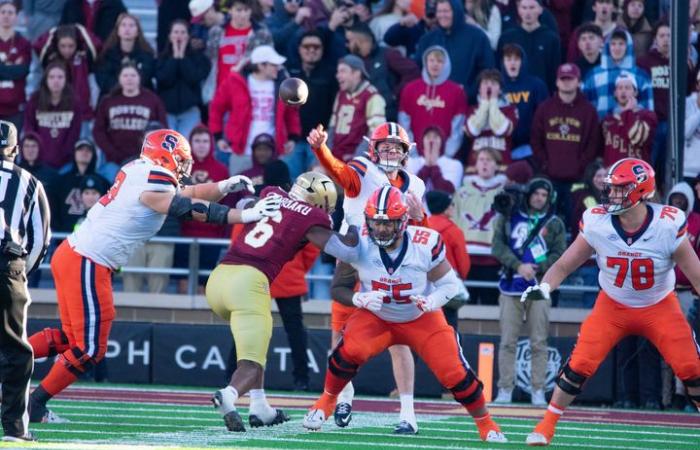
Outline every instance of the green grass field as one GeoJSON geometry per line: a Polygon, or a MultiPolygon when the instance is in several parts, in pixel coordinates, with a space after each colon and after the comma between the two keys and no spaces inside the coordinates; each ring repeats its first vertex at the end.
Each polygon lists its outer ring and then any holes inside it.
{"type": "MultiPolygon", "coordinates": [[[[536,422],[539,413],[531,418],[506,417],[496,412],[496,417],[511,443],[489,446],[478,439],[475,426],[466,416],[428,415],[419,412],[419,434],[415,436],[394,436],[391,431],[397,416],[394,412],[355,412],[350,428],[340,430],[329,420],[321,432],[308,432],[302,429],[300,422],[306,408],[289,406],[290,402],[270,400],[273,405],[284,405],[293,420],[280,426],[260,429],[250,429],[245,433],[228,433],[219,415],[207,404],[142,403],[136,394],[132,401],[102,401],[67,399],[54,399],[50,406],[57,414],[70,420],[69,424],[39,424],[31,426],[40,441],[36,443],[23,445],[22,448],[76,449],[202,448],[336,449],[341,450],[393,448],[420,449],[446,449],[525,448],[524,439],[536,422]]],[[[594,413],[589,422],[561,422],[552,449],[679,449],[700,450],[700,427],[634,425],[627,423],[596,423],[594,413]]],[[[294,397],[306,404],[312,402],[312,397],[294,397]]],[[[0,448],[18,448],[17,444],[4,443],[0,448]]]]}

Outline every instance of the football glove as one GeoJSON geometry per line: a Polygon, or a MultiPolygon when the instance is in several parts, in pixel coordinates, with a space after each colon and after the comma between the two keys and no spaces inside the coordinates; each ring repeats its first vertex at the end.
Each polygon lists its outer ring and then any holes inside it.
{"type": "Polygon", "coordinates": [[[352,301],[355,306],[359,308],[364,308],[369,310],[373,312],[377,312],[381,309],[383,304],[383,300],[386,295],[385,293],[377,291],[372,291],[368,292],[358,292],[353,295],[352,301]]]}
{"type": "Polygon", "coordinates": [[[219,181],[217,185],[220,192],[225,195],[231,193],[246,189],[249,193],[254,194],[255,192],[251,179],[246,176],[242,175],[236,175],[227,179],[219,181]]]}
{"type": "Polygon", "coordinates": [[[431,296],[415,295],[411,295],[410,299],[421,311],[426,312],[430,312],[441,308],[443,305],[437,305],[433,297],[431,296]]]}
{"type": "Polygon", "coordinates": [[[529,299],[534,300],[539,300],[543,299],[548,300],[550,299],[550,294],[551,288],[549,284],[545,282],[543,282],[538,285],[530,286],[522,293],[520,301],[524,302],[529,299]]]}
{"type": "Polygon", "coordinates": [[[241,222],[246,223],[255,222],[260,220],[265,217],[271,217],[280,214],[279,210],[281,206],[282,197],[278,195],[269,195],[258,201],[252,208],[242,210],[241,215],[241,222]]]}

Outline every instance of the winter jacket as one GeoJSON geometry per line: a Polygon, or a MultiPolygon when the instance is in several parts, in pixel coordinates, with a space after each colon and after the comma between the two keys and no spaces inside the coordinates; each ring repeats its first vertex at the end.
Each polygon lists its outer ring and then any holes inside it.
{"type": "Polygon", "coordinates": [[[107,95],[118,83],[118,73],[124,61],[128,59],[136,64],[141,76],[141,86],[153,91],[153,77],[155,72],[156,62],[155,58],[153,54],[135,46],[130,54],[123,54],[118,44],[116,46],[106,51],[100,58],[95,70],[95,75],[97,83],[100,88],[101,96],[107,95]]]}
{"type": "MultiPolygon", "coordinates": [[[[240,155],[245,153],[249,130],[251,125],[253,108],[247,80],[241,75],[233,71],[218,89],[209,107],[209,129],[217,138],[223,132],[230,143],[233,152],[240,155]],[[224,124],[223,118],[226,113],[230,113],[228,121],[224,124]]],[[[301,126],[298,109],[287,105],[281,101],[276,101],[274,118],[275,138],[278,153],[282,154],[284,150],[284,144],[290,140],[299,140],[301,132],[301,126]]],[[[275,99],[279,88],[279,78],[275,84],[275,99]]]]}
{"type": "Polygon", "coordinates": [[[654,111],[657,115],[657,117],[660,122],[668,120],[669,109],[670,69],[670,63],[669,58],[665,57],[653,46],[649,52],[637,59],[637,66],[646,71],[650,77],[652,85],[654,102],[654,111]]]}
{"type": "Polygon", "coordinates": [[[170,52],[161,56],[156,63],[155,76],[157,83],[157,93],[164,103],[167,112],[171,114],[179,114],[202,103],[202,83],[207,77],[211,68],[211,63],[202,51],[188,49],[184,57],[180,59],[173,58],[170,52]]]}
{"type": "Polygon", "coordinates": [[[451,58],[452,70],[450,74],[450,79],[461,84],[470,98],[474,98],[476,94],[476,79],[479,73],[484,69],[495,67],[494,55],[487,37],[484,32],[477,27],[467,24],[462,19],[464,15],[464,2],[457,0],[450,0],[453,13],[453,25],[448,29],[444,29],[438,26],[435,30],[430,31],[419,40],[415,58],[420,65],[426,49],[437,44],[446,49],[451,58]]]}
{"type": "Polygon", "coordinates": [[[384,43],[391,47],[404,47],[406,50],[406,56],[413,58],[419,57],[422,55],[416,55],[416,49],[419,42],[422,37],[431,30],[428,27],[425,20],[421,19],[417,24],[411,27],[404,26],[398,23],[391,26],[386,32],[383,39],[384,43]]]}
{"type": "Polygon", "coordinates": [[[586,167],[600,152],[600,131],[598,118],[594,108],[579,90],[572,103],[567,104],[556,94],[542,103],[536,112],[532,123],[530,143],[535,157],[538,161],[541,172],[554,181],[563,181],[568,182],[580,180],[586,167]]]}
{"type": "Polygon", "coordinates": [[[437,126],[447,138],[445,145],[445,153],[450,157],[454,156],[462,145],[467,102],[465,93],[462,85],[448,79],[452,69],[450,58],[446,50],[439,46],[433,46],[426,49],[423,55],[423,67],[420,79],[413,80],[405,86],[401,93],[399,105],[398,122],[403,128],[407,130],[411,139],[416,141],[418,151],[422,154],[423,146],[422,137],[426,128],[430,126],[437,126]],[[443,70],[436,80],[431,80],[426,68],[426,62],[427,54],[437,49],[441,50],[445,58],[443,70]]]}
{"type": "Polygon", "coordinates": [[[39,145],[39,152],[37,161],[32,165],[31,165],[23,158],[21,152],[20,155],[18,165],[22,168],[26,170],[38,179],[44,187],[44,190],[48,193],[53,192],[58,177],[58,173],[56,170],[41,162],[42,158],[42,153],[44,146],[41,136],[36,132],[24,130],[24,138],[30,137],[37,141],[39,145]]]}
{"type": "Polygon", "coordinates": [[[683,172],[684,177],[694,178],[700,174],[700,108],[698,105],[698,93],[696,92],[686,98],[685,107],[685,140],[683,172]]]}
{"type": "Polygon", "coordinates": [[[270,296],[275,299],[302,296],[308,294],[308,285],[305,278],[306,275],[313,265],[320,253],[320,249],[309,243],[298,251],[293,259],[289,261],[282,267],[281,271],[273,281],[270,287],[270,296]]]}
{"type": "Polygon", "coordinates": [[[600,66],[602,51],[593,63],[591,63],[582,55],[573,62],[579,67],[581,74],[581,80],[585,79],[589,72],[596,67],[600,66]]]}
{"type": "Polygon", "coordinates": [[[461,279],[466,279],[471,265],[470,259],[466,249],[466,243],[464,235],[457,225],[445,215],[441,214],[429,216],[428,221],[429,228],[439,232],[445,244],[447,260],[461,279]]]}
{"type": "Polygon", "coordinates": [[[72,109],[66,110],[61,110],[52,105],[45,111],[38,111],[38,92],[27,103],[24,115],[24,131],[37,133],[41,138],[43,145],[40,160],[54,169],[59,169],[71,161],[74,147],[80,135],[82,120],[78,105],[73,102],[72,109]]]}
{"type": "MultiPolygon", "coordinates": [[[[700,213],[693,212],[695,204],[695,198],[693,190],[689,184],[685,182],[679,182],[670,190],[666,197],[666,204],[670,204],[670,196],[677,193],[684,195],[688,203],[688,208],[685,212],[687,220],[687,230],[688,240],[698,256],[700,256],[700,241],[698,238],[700,235],[700,213]]],[[[692,285],[687,277],[677,265],[674,269],[676,276],[676,289],[692,289],[692,285]]]]}
{"type": "Polygon", "coordinates": [[[654,112],[637,107],[636,110],[619,111],[619,109],[605,117],[601,124],[604,142],[603,163],[608,168],[617,161],[624,158],[639,158],[651,163],[651,151],[654,140],[656,127],[658,122],[654,112]]]}
{"type": "MultiPolygon", "coordinates": [[[[53,192],[49,193],[50,197],[49,202],[51,209],[51,229],[54,231],[65,232],[72,232],[77,222],[85,213],[85,208],[81,197],[80,186],[84,175],[91,174],[99,177],[95,171],[95,166],[97,157],[94,155],[92,160],[85,172],[81,174],[74,163],[67,172],[61,175],[57,178],[53,192]]],[[[103,180],[104,184],[109,185],[108,180],[103,180]]]]}
{"type": "Polygon", "coordinates": [[[556,89],[556,72],[561,62],[561,53],[559,35],[554,31],[543,25],[541,25],[533,31],[527,31],[520,26],[512,28],[508,31],[504,31],[499,40],[498,47],[498,58],[502,61],[502,51],[505,44],[517,44],[521,46],[528,58],[528,73],[544,81],[551,93],[556,89]]]}
{"type": "Polygon", "coordinates": [[[518,122],[513,134],[513,147],[516,148],[522,145],[529,145],[532,123],[534,118],[535,112],[540,104],[546,100],[548,96],[548,89],[544,82],[539,78],[529,74],[527,54],[523,50],[523,56],[519,74],[514,78],[509,77],[501,61],[501,70],[504,82],[503,89],[504,94],[509,103],[516,106],[518,113],[518,122]]]}
{"type": "Polygon", "coordinates": [[[84,8],[85,0],[68,0],[64,6],[60,22],[62,24],[80,24],[99,37],[102,42],[106,40],[114,27],[118,17],[121,13],[128,12],[122,0],[99,0],[99,6],[94,19],[94,26],[90,27],[86,22],[86,17],[84,8]]]}
{"type": "Polygon", "coordinates": [[[614,97],[615,81],[622,71],[630,72],[635,78],[638,88],[638,94],[637,99],[640,106],[650,111],[654,111],[653,91],[651,81],[645,71],[635,65],[634,45],[630,35],[626,32],[627,42],[626,54],[619,63],[614,62],[610,53],[610,42],[607,40],[601,55],[601,65],[591,70],[584,80],[582,89],[587,98],[595,107],[601,119],[611,112],[616,106],[616,101],[614,97]]]}
{"type": "Polygon", "coordinates": [[[294,20],[296,14],[291,14],[285,9],[283,0],[274,0],[274,7],[272,13],[265,20],[265,24],[271,33],[276,50],[283,55],[287,54],[288,45],[301,30],[301,26],[294,20]]]}
{"type": "Polygon", "coordinates": [[[31,44],[20,33],[15,32],[13,36],[6,41],[0,40],[0,55],[4,55],[0,60],[0,116],[10,116],[15,115],[22,111],[26,98],[25,94],[26,82],[32,57],[31,44]]]}
{"type": "Polygon", "coordinates": [[[632,37],[634,44],[634,52],[635,58],[639,58],[647,53],[654,39],[652,27],[647,19],[643,15],[636,24],[630,26],[625,19],[624,15],[620,15],[617,22],[619,26],[627,30],[627,31],[632,37]]]}

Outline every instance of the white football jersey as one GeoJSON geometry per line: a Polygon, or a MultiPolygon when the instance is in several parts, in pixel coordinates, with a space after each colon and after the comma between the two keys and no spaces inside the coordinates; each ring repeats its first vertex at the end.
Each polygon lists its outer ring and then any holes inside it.
{"type": "Polygon", "coordinates": [[[77,230],[68,236],[69,243],[77,252],[97,263],[116,270],[126,264],[133,251],[156,234],[162,226],[166,218],[166,214],[161,214],[141,203],[140,196],[145,191],[168,192],[176,193],[179,185],[173,175],[167,170],[148,161],[138,159],[122,167],[109,191],[90,210],[85,220],[77,230]]]}
{"type": "Polygon", "coordinates": [[[580,226],[582,236],[595,251],[599,271],[599,283],[603,290],[616,301],[631,307],[646,307],[657,303],[674,290],[675,283],[674,262],[672,255],[687,235],[687,227],[685,213],[673,207],[652,203],[647,203],[648,214],[646,222],[637,232],[630,234],[623,230],[618,217],[607,213],[602,207],[596,206],[585,211],[580,226]]]}
{"type": "MultiPolygon", "coordinates": [[[[361,179],[361,191],[355,198],[345,197],[343,205],[344,215],[343,226],[340,232],[345,232],[348,225],[354,225],[360,228],[365,223],[364,211],[367,201],[376,190],[383,186],[391,184],[387,174],[367,158],[361,156],[353,158],[348,164],[357,172],[361,179]]],[[[403,184],[400,190],[404,193],[410,191],[414,193],[418,198],[422,200],[425,192],[425,184],[420,178],[404,170],[400,169],[398,172],[398,176],[403,178],[403,184]]]]}
{"type": "Polygon", "coordinates": [[[347,261],[357,270],[361,285],[360,292],[378,291],[387,292],[381,310],[373,314],[388,322],[406,322],[414,320],[423,314],[410,299],[410,295],[426,295],[430,292],[431,284],[427,278],[427,273],[446,258],[445,246],[438,232],[424,227],[408,226],[401,247],[390,254],[375,244],[369,236],[366,227],[363,227],[359,241],[359,246],[355,261],[347,261]]]}

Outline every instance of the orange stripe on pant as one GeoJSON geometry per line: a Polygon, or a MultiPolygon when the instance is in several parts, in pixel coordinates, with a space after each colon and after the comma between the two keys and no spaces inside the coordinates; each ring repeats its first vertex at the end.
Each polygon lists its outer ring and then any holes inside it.
{"type": "Polygon", "coordinates": [[[641,308],[632,308],[617,302],[601,290],[591,313],[583,323],[569,363],[572,370],[582,376],[589,377],[593,374],[612,348],[623,338],[629,335],[639,335],[645,337],[656,346],[662,356],[681,380],[692,380],[700,377],[700,350],[693,333],[680,308],[676,295],[672,292],[655,305],[641,308]]]}

